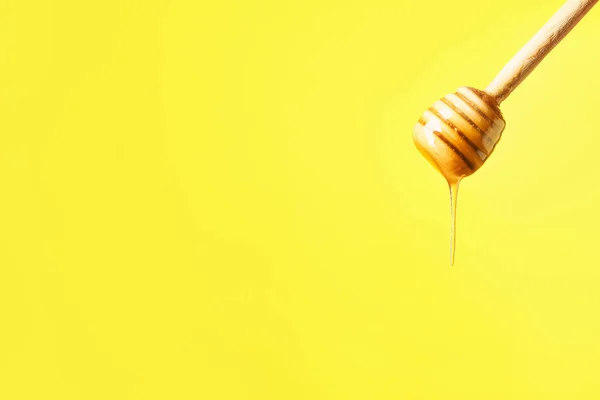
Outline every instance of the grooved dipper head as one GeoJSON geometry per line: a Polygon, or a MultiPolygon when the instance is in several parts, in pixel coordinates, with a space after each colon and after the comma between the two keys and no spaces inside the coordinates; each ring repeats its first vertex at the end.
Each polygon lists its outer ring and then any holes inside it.
{"type": "Polygon", "coordinates": [[[428,160],[435,167],[444,175],[449,182],[454,182],[472,174],[481,167],[496,145],[506,124],[496,101],[485,92],[469,87],[461,87],[455,93],[449,94],[433,104],[420,118],[414,128],[413,140],[418,149],[428,160]]]}

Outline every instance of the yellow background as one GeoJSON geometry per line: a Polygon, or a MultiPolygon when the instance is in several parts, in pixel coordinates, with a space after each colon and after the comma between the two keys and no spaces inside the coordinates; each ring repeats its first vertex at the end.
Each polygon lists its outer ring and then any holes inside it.
{"type": "Polygon", "coordinates": [[[508,126],[495,153],[481,170],[463,182],[460,193],[456,266],[448,267],[448,197],[445,182],[414,148],[411,137],[415,120],[438,98],[464,84],[482,88],[561,4],[560,0],[514,1],[300,0],[212,1],[50,1],[2,0],[0,8],[0,399],[254,399],[596,399],[600,397],[600,165],[596,148],[600,145],[600,9],[593,11],[502,106],[508,126]]]}

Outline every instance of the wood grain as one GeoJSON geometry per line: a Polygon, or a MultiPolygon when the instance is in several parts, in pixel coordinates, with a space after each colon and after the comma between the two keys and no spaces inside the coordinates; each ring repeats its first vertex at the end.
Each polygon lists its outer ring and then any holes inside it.
{"type": "Polygon", "coordinates": [[[568,0],[537,33],[506,65],[488,86],[485,91],[494,98],[497,104],[501,103],[537,66],[546,56],[573,28],[599,0],[568,0]]]}

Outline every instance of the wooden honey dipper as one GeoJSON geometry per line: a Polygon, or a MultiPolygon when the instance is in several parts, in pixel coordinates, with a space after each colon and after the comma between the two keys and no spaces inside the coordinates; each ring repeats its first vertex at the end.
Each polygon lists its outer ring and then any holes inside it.
{"type": "Polygon", "coordinates": [[[445,96],[424,112],[414,128],[413,139],[417,148],[427,159],[448,181],[451,197],[451,228],[450,265],[454,263],[456,206],[458,186],[462,178],[470,175],[479,169],[490,155],[498,142],[505,127],[505,123],[499,106],[536,67],[544,58],[572,29],[599,0],[568,0],[541,29],[506,65],[484,91],[468,87],[461,87],[456,92],[445,96]]]}

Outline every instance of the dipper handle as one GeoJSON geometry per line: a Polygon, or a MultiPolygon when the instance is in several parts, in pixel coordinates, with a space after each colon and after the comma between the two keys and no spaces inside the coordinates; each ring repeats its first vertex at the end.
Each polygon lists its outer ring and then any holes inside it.
{"type": "Polygon", "coordinates": [[[506,65],[488,86],[485,90],[499,104],[531,73],[544,58],[573,28],[599,0],[568,0],[537,33],[506,65]]]}

